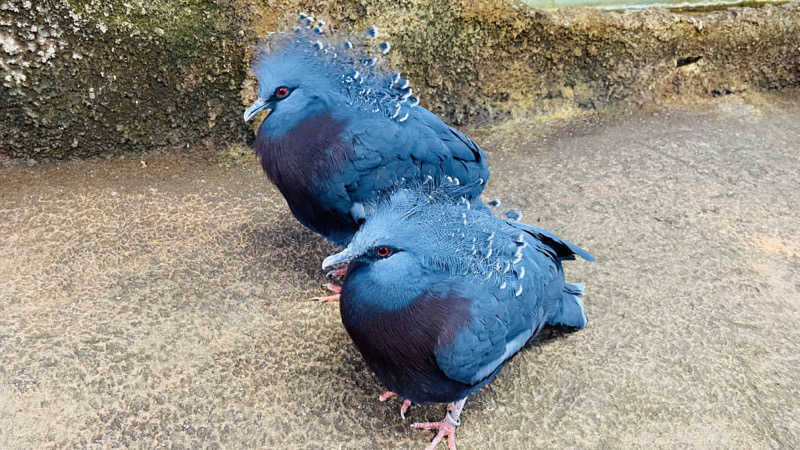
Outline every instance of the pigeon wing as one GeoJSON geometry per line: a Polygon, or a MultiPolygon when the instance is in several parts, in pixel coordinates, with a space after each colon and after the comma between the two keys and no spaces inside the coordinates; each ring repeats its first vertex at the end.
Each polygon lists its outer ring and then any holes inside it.
{"type": "MultiPolygon", "coordinates": [[[[471,302],[471,319],[458,330],[443,330],[435,350],[435,358],[438,365],[447,377],[468,385],[476,385],[489,378],[500,368],[508,357],[506,353],[508,329],[506,319],[508,315],[505,305],[494,296],[488,294],[487,298],[471,302]]],[[[487,290],[478,288],[478,292],[487,290]]]]}
{"type": "Polygon", "coordinates": [[[349,173],[343,174],[353,202],[364,202],[374,198],[374,193],[389,189],[404,179],[423,179],[429,176],[439,179],[449,176],[458,179],[460,184],[473,185],[468,194],[474,197],[479,196],[489,175],[488,165],[482,149],[466,136],[445,124],[430,112],[421,108],[415,108],[415,114],[401,123],[376,114],[371,120],[352,121],[348,131],[353,150],[352,165],[345,170],[349,173]]]}

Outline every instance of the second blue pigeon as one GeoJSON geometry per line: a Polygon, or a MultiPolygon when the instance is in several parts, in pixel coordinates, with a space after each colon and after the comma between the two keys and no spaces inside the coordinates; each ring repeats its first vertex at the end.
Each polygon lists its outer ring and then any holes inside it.
{"type": "Polygon", "coordinates": [[[437,433],[429,449],[446,437],[451,448],[455,448],[455,433],[467,397],[494,379],[509,360],[547,324],[583,328],[587,322],[582,299],[583,285],[565,283],[562,262],[579,256],[590,262],[594,259],[589,253],[545,230],[515,221],[497,218],[487,209],[475,209],[465,199],[455,200],[469,188],[448,186],[420,186],[412,189],[400,189],[379,203],[344,251],[325,259],[323,268],[351,260],[342,289],[340,309],[344,326],[369,367],[388,391],[380,400],[396,395],[406,398],[401,411],[402,416],[410,403],[450,403],[443,421],[413,425],[437,433]]]}

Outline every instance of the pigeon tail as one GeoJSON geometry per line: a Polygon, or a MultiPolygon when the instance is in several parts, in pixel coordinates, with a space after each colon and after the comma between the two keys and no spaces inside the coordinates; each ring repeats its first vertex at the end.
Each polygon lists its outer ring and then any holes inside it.
{"type": "Polygon", "coordinates": [[[551,325],[563,325],[579,328],[584,328],[587,323],[583,302],[580,298],[584,293],[584,285],[580,283],[572,283],[564,286],[561,302],[561,308],[546,321],[551,325]]]}

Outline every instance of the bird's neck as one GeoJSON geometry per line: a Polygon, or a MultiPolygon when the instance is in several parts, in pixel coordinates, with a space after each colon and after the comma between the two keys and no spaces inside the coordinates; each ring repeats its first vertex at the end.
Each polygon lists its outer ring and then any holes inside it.
{"type": "Polygon", "coordinates": [[[405,273],[402,279],[392,280],[382,279],[370,266],[355,264],[349,269],[346,281],[344,285],[341,300],[341,305],[343,314],[347,313],[355,316],[368,315],[378,311],[398,311],[410,305],[425,291],[429,284],[423,281],[427,278],[421,273],[405,273]]]}
{"type": "Polygon", "coordinates": [[[280,104],[274,112],[263,121],[259,128],[258,134],[261,139],[277,140],[285,138],[304,123],[315,118],[323,116],[341,120],[340,118],[336,117],[336,110],[330,107],[330,102],[322,96],[316,98],[301,109],[283,109],[280,104]]]}

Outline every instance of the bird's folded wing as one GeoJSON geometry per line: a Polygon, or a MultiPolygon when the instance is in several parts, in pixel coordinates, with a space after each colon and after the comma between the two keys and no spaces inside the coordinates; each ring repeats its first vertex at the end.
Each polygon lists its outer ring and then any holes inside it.
{"type": "Polygon", "coordinates": [[[427,110],[421,109],[419,113],[419,121],[431,130],[437,137],[441,144],[445,149],[451,168],[447,175],[457,177],[462,184],[475,186],[474,196],[480,195],[489,177],[488,163],[485,154],[481,148],[466,135],[442,122],[439,118],[427,110]]]}
{"type": "Polygon", "coordinates": [[[510,355],[506,356],[507,350],[508,326],[505,320],[508,312],[504,311],[505,306],[492,295],[491,299],[484,299],[472,302],[471,310],[472,316],[468,322],[453,334],[444,331],[435,350],[436,362],[447,377],[468,385],[476,385],[495,372],[510,355]]]}
{"type": "Polygon", "coordinates": [[[437,179],[449,176],[458,179],[461,184],[475,185],[471,193],[475,197],[482,191],[489,174],[487,162],[482,150],[466,136],[445,124],[430,112],[421,108],[407,122],[399,123],[377,116],[372,120],[363,120],[353,125],[348,134],[353,146],[352,167],[345,169],[353,172],[343,174],[343,178],[348,180],[348,188],[353,201],[364,201],[373,196],[374,192],[388,189],[403,178],[409,179],[423,179],[429,175],[437,179]]]}

